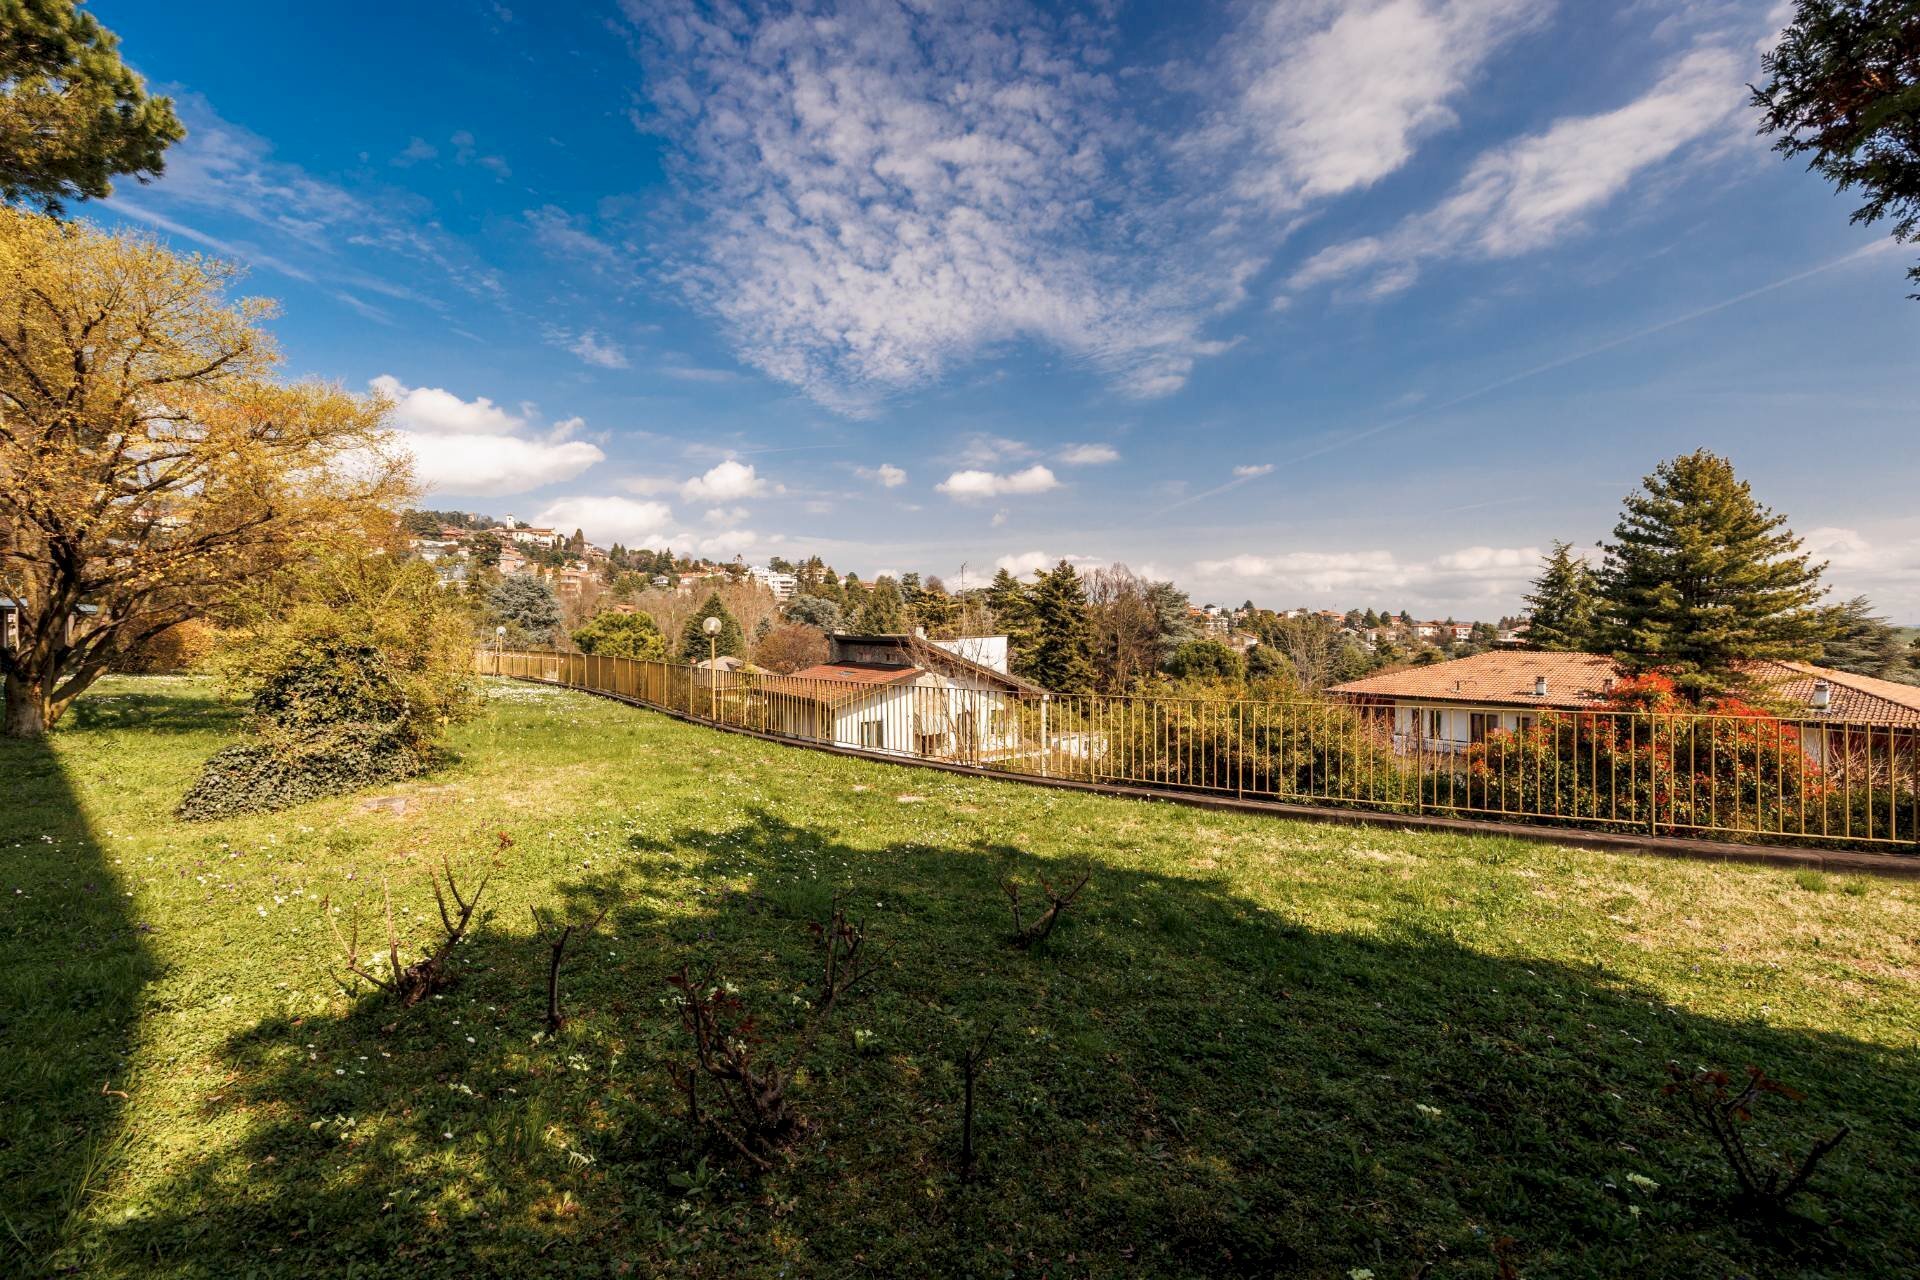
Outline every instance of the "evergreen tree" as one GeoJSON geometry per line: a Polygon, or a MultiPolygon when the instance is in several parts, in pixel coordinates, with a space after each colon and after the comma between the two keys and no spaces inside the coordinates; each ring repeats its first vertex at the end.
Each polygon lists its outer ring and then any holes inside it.
{"type": "Polygon", "coordinates": [[[596,615],[571,635],[574,643],[583,653],[646,660],[664,660],[668,657],[665,637],[652,617],[644,613],[626,613],[607,611],[596,615]]]}
{"type": "Polygon", "coordinates": [[[859,633],[873,635],[884,634],[903,634],[906,630],[906,612],[901,593],[894,579],[883,575],[876,580],[854,615],[854,630],[859,633]]]}
{"type": "Polygon", "coordinates": [[[1063,559],[1054,569],[1041,575],[1032,589],[1033,643],[1024,674],[1047,689],[1061,693],[1081,693],[1091,691],[1097,674],[1093,658],[1094,640],[1085,588],[1073,566],[1063,559]]]}
{"type": "Polygon", "coordinates": [[[1530,623],[1527,635],[1528,643],[1536,648],[1548,650],[1586,651],[1594,641],[1595,589],[1592,572],[1582,558],[1574,556],[1569,543],[1556,540],[1539,577],[1534,580],[1532,593],[1524,597],[1530,608],[1530,623]]]}
{"type": "Polygon", "coordinates": [[[1022,664],[1030,658],[1034,637],[1034,615],[1027,588],[1003,567],[995,575],[985,593],[986,601],[993,615],[993,625],[997,631],[1008,636],[1012,663],[1016,670],[1023,670],[1022,664]]]}
{"type": "Polygon", "coordinates": [[[1920,670],[1913,665],[1913,659],[1920,655],[1886,619],[1874,615],[1870,602],[1864,597],[1856,597],[1830,611],[1832,633],[1823,645],[1822,664],[1838,670],[1896,681],[1920,681],[1920,670]]]}
{"type": "Polygon", "coordinates": [[[1824,564],[1813,564],[1782,516],[1759,504],[1726,459],[1702,450],[1663,463],[1643,481],[1643,491],[1629,496],[1597,577],[1601,643],[1631,671],[1662,670],[1692,698],[1710,696],[1741,685],[1738,664],[1747,659],[1815,659],[1832,627],[1828,612],[1818,608],[1824,564]]]}
{"type": "Polygon", "coordinates": [[[795,595],[784,606],[784,614],[790,621],[815,627],[824,632],[831,633],[839,631],[844,627],[840,606],[824,596],[807,593],[795,595]]]}
{"type": "Polygon", "coordinates": [[[710,653],[709,639],[704,630],[704,620],[709,617],[718,617],[722,624],[720,632],[713,640],[711,651],[714,656],[746,656],[747,648],[740,624],[728,610],[716,591],[710,594],[705,603],[688,619],[683,628],[679,656],[683,661],[698,662],[706,660],[710,653]]]}
{"type": "Polygon", "coordinates": [[[493,589],[488,598],[489,612],[497,623],[509,626],[512,639],[539,644],[549,644],[562,619],[560,603],[552,588],[545,580],[528,575],[515,575],[504,579],[493,589]]]}

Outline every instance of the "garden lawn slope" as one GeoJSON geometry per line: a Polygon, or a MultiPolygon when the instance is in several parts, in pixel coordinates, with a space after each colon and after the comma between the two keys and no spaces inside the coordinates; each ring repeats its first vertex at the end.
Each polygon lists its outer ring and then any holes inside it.
{"type": "Polygon", "coordinates": [[[106,680],[46,743],[0,743],[0,1274],[112,1276],[1275,1276],[1574,1276],[1899,1275],[1920,1271],[1920,886],[1446,836],[1292,823],[978,781],[784,748],[554,689],[493,683],[487,713],[455,734],[456,762],[428,778],[272,815],[186,827],[166,815],[235,720],[195,681],[106,680]],[[781,1044],[818,974],[809,928],[839,891],[886,954],[875,980],[836,1011],[794,1093],[810,1123],[779,1168],[755,1180],[722,1156],[693,1154],[678,1083],[687,1055],[665,980],[684,963],[725,976],[781,1044]],[[1660,1096],[1667,1062],[1763,1069],[1808,1097],[1765,1100],[1753,1127],[1761,1147],[1797,1152],[1840,1123],[1853,1128],[1789,1224],[1756,1224],[1727,1209],[1721,1158],[1660,1096]],[[378,938],[381,879],[410,938],[430,938],[426,870],[449,854],[476,880],[502,832],[512,837],[482,904],[492,916],[455,955],[460,985],[415,1010],[341,993],[323,896],[378,938]],[[1062,877],[1087,865],[1093,881],[1047,945],[1013,950],[998,875],[1062,877]],[[609,902],[608,922],[572,950],[563,986],[573,1024],[542,1040],[544,958],[528,907],[587,912],[609,902]],[[977,1179],[960,1182],[958,1050],[991,1028],[995,1052],[980,1081],[977,1179]]]}

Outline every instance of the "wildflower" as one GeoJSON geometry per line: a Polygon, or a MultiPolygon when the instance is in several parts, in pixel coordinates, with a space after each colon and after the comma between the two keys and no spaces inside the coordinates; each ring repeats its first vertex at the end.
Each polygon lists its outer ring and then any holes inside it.
{"type": "Polygon", "coordinates": [[[1630,1173],[1625,1176],[1625,1180],[1644,1192],[1650,1192],[1658,1189],[1660,1183],[1640,1173],[1630,1173]]]}

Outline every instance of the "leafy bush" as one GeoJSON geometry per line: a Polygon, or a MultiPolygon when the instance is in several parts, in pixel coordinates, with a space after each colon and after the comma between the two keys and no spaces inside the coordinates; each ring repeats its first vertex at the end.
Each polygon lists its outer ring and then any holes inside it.
{"type": "Polygon", "coordinates": [[[1228,645],[1216,640],[1203,639],[1189,641],[1178,646],[1166,660],[1162,669],[1176,679],[1217,679],[1238,681],[1246,675],[1246,661],[1228,645]]]}
{"type": "Polygon", "coordinates": [[[266,811],[416,775],[430,766],[443,728],[475,710],[469,620],[457,601],[440,588],[430,567],[384,555],[335,554],[303,568],[297,577],[269,585],[243,606],[237,629],[219,661],[230,686],[247,700],[252,739],[211,757],[177,812],[192,821],[266,811]]]}
{"type": "Polygon", "coordinates": [[[666,640],[655,620],[644,612],[627,613],[608,611],[596,615],[572,634],[573,643],[584,653],[641,660],[663,661],[668,655],[666,640]]]}
{"type": "Polygon", "coordinates": [[[115,670],[137,674],[166,674],[192,670],[208,659],[213,652],[218,638],[214,627],[199,619],[187,619],[147,638],[115,662],[115,670]]]}

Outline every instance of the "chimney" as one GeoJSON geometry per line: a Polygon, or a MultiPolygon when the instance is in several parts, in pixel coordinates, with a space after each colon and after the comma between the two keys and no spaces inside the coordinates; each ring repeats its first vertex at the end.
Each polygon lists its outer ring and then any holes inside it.
{"type": "Polygon", "coordinates": [[[1815,711],[1825,711],[1829,709],[1831,701],[1831,684],[1825,680],[1817,680],[1814,684],[1810,704],[1815,711]]]}
{"type": "Polygon", "coordinates": [[[1534,686],[1534,697],[1546,697],[1549,690],[1549,680],[1544,674],[1535,677],[1534,686]]]}

